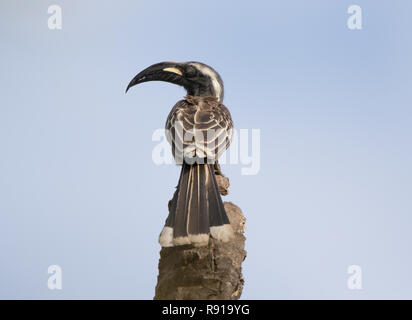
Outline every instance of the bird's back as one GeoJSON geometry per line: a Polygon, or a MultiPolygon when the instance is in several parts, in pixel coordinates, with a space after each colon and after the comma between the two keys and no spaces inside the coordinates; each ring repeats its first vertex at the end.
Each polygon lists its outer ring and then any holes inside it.
{"type": "Polygon", "coordinates": [[[202,97],[186,96],[184,99],[176,103],[169,115],[166,122],[166,135],[168,140],[172,147],[172,151],[177,163],[181,164],[184,161],[190,164],[195,161],[205,163],[214,163],[229,146],[233,135],[233,124],[230,113],[227,108],[214,97],[202,97]]]}

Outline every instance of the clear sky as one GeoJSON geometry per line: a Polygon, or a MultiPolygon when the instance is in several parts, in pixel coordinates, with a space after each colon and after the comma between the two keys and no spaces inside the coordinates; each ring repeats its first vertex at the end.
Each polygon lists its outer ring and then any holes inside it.
{"type": "Polygon", "coordinates": [[[230,195],[225,199],[239,205],[247,219],[247,258],[244,263],[244,299],[343,299],[412,298],[412,168],[411,140],[412,136],[412,25],[410,1],[339,0],[237,1],[79,1],[2,0],[0,6],[0,298],[59,299],[105,298],[151,299],[154,295],[160,246],[156,242],[167,214],[167,204],[179,177],[179,168],[174,165],[157,165],[152,162],[153,132],[162,127],[171,108],[184,94],[184,89],[166,83],[154,82],[135,87],[125,96],[124,91],[131,78],[143,68],[161,61],[200,61],[215,67],[225,82],[225,105],[229,108],[237,129],[261,129],[261,161],[258,175],[241,175],[242,165],[224,165],[223,171],[231,180],[230,195]],[[62,269],[63,290],[49,290],[47,267],[58,264],[62,269]],[[62,7],[62,30],[49,30],[47,8],[55,3],[62,7]],[[362,6],[362,30],[349,30],[347,8],[353,4],[362,6]],[[348,290],[349,265],[359,265],[362,269],[362,290],[348,290]]]}

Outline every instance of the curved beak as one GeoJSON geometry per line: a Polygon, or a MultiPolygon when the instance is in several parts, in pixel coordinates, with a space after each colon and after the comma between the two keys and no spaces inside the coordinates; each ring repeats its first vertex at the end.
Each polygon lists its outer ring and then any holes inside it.
{"type": "Polygon", "coordinates": [[[163,81],[173,83],[179,85],[184,85],[185,79],[183,76],[183,72],[181,64],[173,62],[161,62],[153,65],[145,69],[139,73],[131,80],[126,89],[126,93],[133,86],[144,82],[153,81],[163,81]]]}

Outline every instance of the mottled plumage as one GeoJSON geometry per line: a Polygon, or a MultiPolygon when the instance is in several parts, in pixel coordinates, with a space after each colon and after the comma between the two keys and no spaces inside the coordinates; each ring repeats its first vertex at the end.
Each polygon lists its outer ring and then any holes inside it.
{"type": "Polygon", "coordinates": [[[172,153],[175,158],[177,163],[182,164],[184,156],[189,161],[197,161],[198,164],[203,158],[209,163],[215,163],[224,151],[229,147],[233,132],[233,125],[230,113],[227,108],[214,97],[200,97],[186,96],[184,100],[178,101],[171,111],[166,122],[166,136],[172,148],[172,153]]]}

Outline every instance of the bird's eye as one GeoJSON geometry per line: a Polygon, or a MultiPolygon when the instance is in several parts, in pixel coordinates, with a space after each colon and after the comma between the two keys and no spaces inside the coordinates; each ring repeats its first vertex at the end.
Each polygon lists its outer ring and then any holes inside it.
{"type": "Polygon", "coordinates": [[[190,66],[189,65],[185,71],[185,77],[190,78],[191,78],[195,77],[197,73],[196,74],[196,69],[194,67],[190,66]]]}

